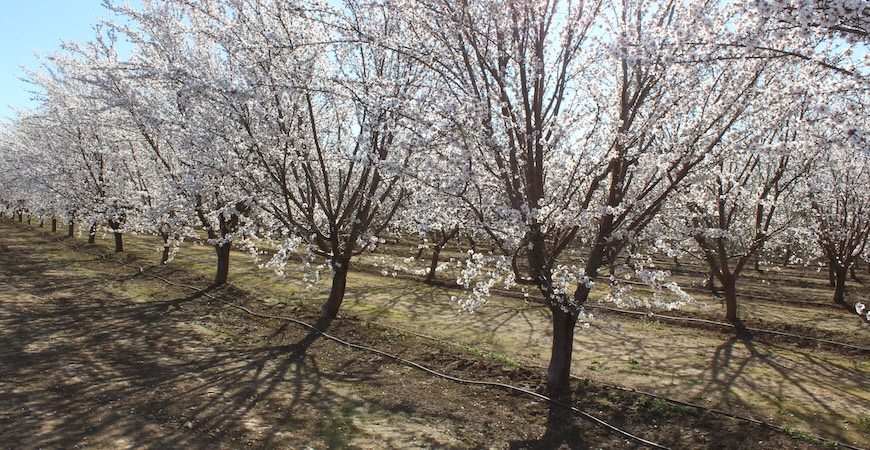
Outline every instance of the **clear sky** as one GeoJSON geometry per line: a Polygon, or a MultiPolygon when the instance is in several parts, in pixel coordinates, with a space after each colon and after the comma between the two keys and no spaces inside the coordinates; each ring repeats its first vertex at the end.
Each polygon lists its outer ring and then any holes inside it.
{"type": "Polygon", "coordinates": [[[58,49],[62,41],[88,41],[94,35],[92,27],[102,18],[109,18],[112,14],[102,6],[102,0],[0,0],[0,120],[9,120],[14,114],[12,107],[29,108],[34,106],[27,91],[28,85],[18,79],[24,74],[19,66],[35,68],[39,65],[34,55],[34,50],[44,54],[49,54],[58,49]]]}

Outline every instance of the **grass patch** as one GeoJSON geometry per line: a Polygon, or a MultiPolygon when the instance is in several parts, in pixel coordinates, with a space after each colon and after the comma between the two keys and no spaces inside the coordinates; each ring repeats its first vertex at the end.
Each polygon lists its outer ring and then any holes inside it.
{"type": "Polygon", "coordinates": [[[480,349],[476,347],[451,343],[450,342],[438,340],[434,342],[435,346],[449,350],[462,352],[485,360],[502,364],[508,367],[515,368],[519,366],[518,362],[515,358],[505,355],[480,349]]]}
{"type": "Polygon", "coordinates": [[[648,407],[651,412],[662,414],[671,414],[684,415],[687,413],[687,409],[685,405],[674,404],[660,398],[654,398],[648,407]]]}

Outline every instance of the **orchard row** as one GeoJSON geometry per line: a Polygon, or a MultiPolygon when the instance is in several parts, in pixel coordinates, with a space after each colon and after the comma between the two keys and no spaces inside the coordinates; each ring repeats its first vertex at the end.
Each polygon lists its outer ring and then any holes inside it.
{"type": "Polygon", "coordinates": [[[868,148],[868,9],[863,3],[846,1],[665,1],[401,0],[332,2],[248,0],[144,1],[141,8],[112,6],[115,19],[101,24],[91,42],[69,43],[27,74],[41,105],[5,126],[0,151],[0,203],[7,209],[87,224],[108,224],[122,252],[124,231],[153,233],[163,237],[165,262],[183,239],[205,232],[217,253],[216,285],[227,281],[230,247],[268,248],[276,271],[300,251],[309,264],[327,264],[332,278],[331,294],[322,307],[324,324],[337,315],[344,296],[351,259],[376,248],[388,231],[422,236],[439,251],[458,234],[491,243],[492,252],[469,252],[460,279],[470,291],[463,304],[473,309],[494,285],[533,284],[552,313],[553,343],[547,383],[555,393],[568,387],[574,331],[601,269],[630,254],[632,271],[651,286],[685,295],[663,272],[649,268],[649,255],[691,256],[705,262],[724,290],[728,319],[737,321],[737,281],[749,262],[774,257],[795,263],[822,260],[834,271],[836,302],[846,303],[846,272],[866,255],[870,224],[870,154],[868,148]]]}

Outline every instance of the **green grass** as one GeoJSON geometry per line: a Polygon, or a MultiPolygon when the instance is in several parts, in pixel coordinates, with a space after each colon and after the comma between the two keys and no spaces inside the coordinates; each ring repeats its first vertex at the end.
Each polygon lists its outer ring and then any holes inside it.
{"type": "Polygon", "coordinates": [[[672,414],[685,415],[687,412],[687,407],[683,405],[675,404],[672,403],[660,398],[654,398],[649,406],[649,410],[656,413],[663,414],[674,413],[672,414]]]}

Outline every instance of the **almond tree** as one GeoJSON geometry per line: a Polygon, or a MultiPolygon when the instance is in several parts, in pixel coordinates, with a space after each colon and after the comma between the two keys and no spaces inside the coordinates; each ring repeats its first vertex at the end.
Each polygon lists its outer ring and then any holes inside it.
{"type": "Polygon", "coordinates": [[[225,98],[234,88],[228,83],[226,56],[210,41],[201,39],[199,24],[193,22],[184,5],[145,0],[140,11],[124,5],[112,8],[127,21],[127,25],[111,25],[114,33],[123,33],[135,46],[128,61],[117,61],[108,46],[91,53],[91,63],[103,69],[90,81],[100,87],[104,104],[124,114],[130,128],[136,131],[139,141],[147,152],[139,160],[156,166],[154,175],[166,181],[162,186],[163,197],[151,196],[152,201],[158,198],[158,207],[150,209],[157,229],[164,239],[164,249],[168,248],[170,240],[193,234],[192,224],[198,222],[216,251],[217,261],[213,286],[222,285],[228,278],[230,251],[234,240],[243,235],[250,204],[234,182],[234,173],[239,169],[224,133],[228,129],[225,98]]]}
{"type": "Polygon", "coordinates": [[[128,215],[135,212],[140,199],[136,190],[132,190],[128,159],[130,147],[122,131],[116,127],[117,116],[113,111],[107,110],[94,93],[93,85],[86,81],[93,67],[75,56],[76,44],[67,44],[65,51],[56,54],[46,60],[41,71],[29,72],[29,81],[40,89],[39,114],[30,119],[40,121],[39,130],[29,129],[38,135],[26,144],[37,148],[26,150],[51,159],[45,164],[65,163],[59,167],[67,180],[64,188],[70,193],[78,192],[79,202],[73,215],[90,223],[89,241],[93,244],[98,222],[106,221],[114,236],[116,252],[123,252],[123,233],[128,215]]]}
{"type": "Polygon", "coordinates": [[[798,118],[793,118],[795,123],[784,123],[757,137],[758,143],[745,140],[729,147],[725,155],[713,165],[705,176],[696,180],[691,189],[685,193],[683,212],[687,213],[687,231],[700,250],[700,257],[709,265],[711,273],[722,285],[726,309],[726,320],[738,322],[736,282],[748,263],[758,257],[768,242],[795,225],[797,209],[791,207],[795,201],[795,188],[800,178],[805,176],[810,167],[812,156],[798,153],[803,143],[797,137],[799,128],[803,125],[798,118]]]}
{"type": "Polygon", "coordinates": [[[829,119],[819,122],[817,139],[820,146],[825,149],[821,156],[818,166],[805,180],[805,193],[812,213],[809,228],[813,232],[834,275],[834,288],[833,301],[838,304],[846,304],[846,282],[849,270],[855,266],[865,251],[870,233],[870,142],[865,132],[867,128],[867,111],[863,106],[867,100],[854,92],[852,96],[838,99],[829,99],[823,109],[829,119]]]}
{"type": "Polygon", "coordinates": [[[444,116],[441,132],[453,140],[448,179],[467,179],[472,185],[461,197],[502,253],[525,255],[528,277],[537,287],[552,315],[553,341],[547,384],[555,394],[568,391],[574,330],[601,266],[605,266],[648,225],[667,199],[691,173],[700,168],[738,121],[763,69],[762,64],[716,60],[713,49],[686,40],[690,36],[703,43],[726,31],[728,20],[715,4],[631,3],[499,1],[463,2],[421,1],[400,3],[421,39],[410,46],[394,45],[416,55],[441,80],[444,116]],[[585,250],[578,265],[561,257],[570,244],[579,240],[585,250]]]}
{"type": "MultiPolygon", "coordinates": [[[[229,123],[222,133],[240,164],[236,180],[256,206],[258,223],[267,235],[277,234],[285,239],[285,249],[302,243],[310,256],[327,259],[332,277],[331,293],[321,309],[323,325],[336,317],[345,294],[351,258],[373,248],[408,196],[406,183],[417,161],[414,150],[417,103],[424,98],[418,69],[397,53],[369,43],[373,36],[400,34],[401,26],[388,10],[374,6],[364,8],[350,1],[341,12],[315,3],[249,2],[203,2],[191,9],[192,17],[204,39],[213,39],[226,55],[235,89],[222,92],[229,123]]],[[[282,251],[270,264],[282,267],[281,258],[290,254],[282,251]]]]}

